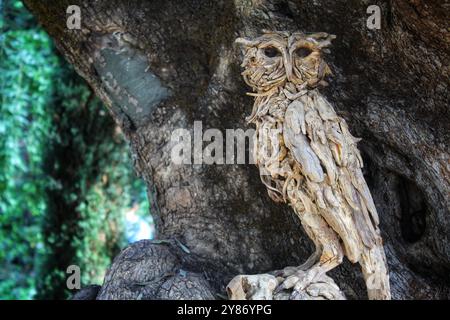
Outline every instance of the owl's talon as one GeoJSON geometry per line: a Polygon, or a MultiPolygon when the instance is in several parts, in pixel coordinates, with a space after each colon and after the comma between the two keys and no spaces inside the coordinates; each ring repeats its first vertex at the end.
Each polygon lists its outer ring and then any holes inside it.
{"type": "Polygon", "coordinates": [[[281,291],[290,289],[290,288],[285,282],[284,280],[283,282],[276,287],[274,291],[274,294],[280,293],[281,291]]]}
{"type": "Polygon", "coordinates": [[[277,276],[281,277],[286,278],[294,274],[298,271],[298,267],[294,267],[290,266],[288,267],[283,268],[285,269],[279,270],[277,271],[276,276],[277,276]]]}
{"type": "Polygon", "coordinates": [[[283,285],[281,284],[277,286],[274,291],[273,294],[277,294],[284,290],[283,285]]]}
{"type": "Polygon", "coordinates": [[[305,271],[300,268],[302,267],[293,268],[295,267],[287,267],[282,271],[288,273],[292,273],[283,280],[277,287],[274,291],[274,294],[278,293],[284,290],[294,289],[291,295],[291,299],[296,299],[300,296],[303,296],[302,292],[311,284],[322,274],[320,267],[314,267],[310,269],[305,271]]]}
{"type": "Polygon", "coordinates": [[[290,296],[290,300],[299,300],[298,297],[300,293],[299,292],[294,290],[291,294],[290,296]]]}

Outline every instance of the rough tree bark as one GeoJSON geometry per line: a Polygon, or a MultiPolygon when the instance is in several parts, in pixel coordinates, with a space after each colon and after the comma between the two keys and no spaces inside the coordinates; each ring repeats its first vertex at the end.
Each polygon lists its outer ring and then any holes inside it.
{"type": "MultiPolygon", "coordinates": [[[[248,128],[244,120],[251,110],[252,98],[244,96],[247,89],[240,77],[240,52],[233,42],[237,36],[255,36],[263,29],[298,31],[323,31],[338,35],[328,59],[335,74],[324,93],[348,123],[353,134],[363,138],[359,145],[366,164],[365,173],[380,215],[382,232],[385,242],[394,299],[441,299],[450,297],[449,148],[449,58],[450,54],[449,1],[436,0],[362,1],[287,1],[283,0],[161,1],[57,1],[50,3],[33,0],[24,0],[54,40],[57,46],[106,104],[129,140],[137,173],[146,181],[157,226],[157,242],[143,241],[128,246],[114,261],[97,296],[98,299],[215,298],[225,293],[224,287],[234,275],[259,273],[301,263],[309,254],[312,246],[290,209],[284,205],[275,205],[268,197],[255,167],[248,165],[174,165],[171,161],[171,132],[178,128],[193,129],[194,120],[202,121],[204,129],[248,128]],[[81,6],[82,30],[69,30],[66,26],[66,7],[74,4],[81,6]],[[367,30],[368,4],[380,4],[382,16],[381,30],[367,30]]],[[[349,298],[364,298],[366,294],[359,267],[345,263],[330,274],[349,298]]]]}

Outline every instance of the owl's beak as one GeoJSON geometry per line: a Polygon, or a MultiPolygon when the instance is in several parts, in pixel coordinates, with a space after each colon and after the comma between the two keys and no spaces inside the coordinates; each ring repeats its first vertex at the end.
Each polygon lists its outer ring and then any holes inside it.
{"type": "Polygon", "coordinates": [[[290,81],[292,81],[293,72],[292,67],[292,60],[289,54],[284,54],[284,58],[283,56],[285,68],[287,80],[290,81]]]}
{"type": "Polygon", "coordinates": [[[290,69],[286,69],[286,73],[287,79],[289,82],[292,82],[292,77],[293,73],[291,67],[290,69]]]}

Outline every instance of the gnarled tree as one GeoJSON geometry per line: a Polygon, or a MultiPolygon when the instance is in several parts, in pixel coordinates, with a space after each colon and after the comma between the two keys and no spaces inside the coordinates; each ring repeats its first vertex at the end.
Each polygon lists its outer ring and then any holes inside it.
{"type": "MultiPolygon", "coordinates": [[[[329,60],[334,76],[324,93],[346,120],[353,134],[364,139],[359,144],[365,163],[365,175],[380,216],[380,228],[385,242],[393,299],[427,298],[449,298],[450,277],[449,160],[449,79],[450,33],[448,27],[449,1],[373,1],[381,7],[381,30],[369,30],[366,25],[367,1],[289,1],[285,0],[169,1],[61,1],[50,3],[33,0],[25,0],[26,5],[38,18],[63,54],[105,103],[129,140],[136,172],[146,181],[157,225],[157,242],[143,241],[127,247],[115,260],[99,292],[84,295],[101,299],[194,298],[212,298],[224,293],[224,287],[235,274],[261,273],[301,262],[311,253],[312,246],[288,207],[273,204],[268,197],[255,167],[248,165],[176,165],[171,160],[171,133],[179,127],[193,131],[194,121],[202,121],[203,128],[246,129],[245,116],[250,113],[251,98],[244,95],[247,89],[240,76],[240,52],[233,40],[240,36],[258,36],[262,29],[296,31],[322,31],[337,35],[329,60]],[[66,9],[70,4],[81,7],[81,30],[66,28],[66,9]]],[[[330,274],[349,298],[365,298],[365,290],[361,274],[357,267],[346,262],[330,274]]]]}

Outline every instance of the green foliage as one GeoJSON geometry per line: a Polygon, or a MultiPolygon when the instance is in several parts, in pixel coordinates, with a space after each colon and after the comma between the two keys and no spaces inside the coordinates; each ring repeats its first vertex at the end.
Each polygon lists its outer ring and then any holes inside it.
{"type": "Polygon", "coordinates": [[[45,186],[41,168],[42,148],[46,141],[50,123],[46,104],[52,92],[52,78],[56,64],[56,59],[51,49],[50,41],[44,32],[35,30],[13,30],[1,33],[0,38],[0,158],[0,258],[2,265],[0,272],[0,298],[6,295],[15,298],[30,298],[33,294],[33,278],[36,271],[34,267],[36,258],[42,248],[42,241],[39,229],[39,219],[45,209],[43,193],[45,186]]]}
{"type": "Polygon", "coordinates": [[[130,210],[137,210],[138,214],[149,219],[144,184],[134,176],[126,143],[104,107],[80,78],[55,53],[48,36],[36,26],[32,18],[19,1],[8,0],[0,4],[3,10],[0,19],[0,112],[0,299],[65,298],[72,294],[66,288],[66,268],[73,263],[80,266],[83,285],[94,283],[101,283],[106,269],[112,259],[125,244],[125,213],[130,210]]]}
{"type": "Polygon", "coordinates": [[[7,31],[19,29],[21,30],[28,29],[35,29],[36,23],[34,18],[31,13],[24,9],[24,6],[22,2],[18,0],[2,0],[0,3],[0,30],[7,31]]]}
{"type": "Polygon", "coordinates": [[[117,255],[119,251],[126,243],[123,232],[125,223],[124,218],[126,212],[135,205],[141,208],[145,198],[135,192],[143,186],[133,186],[134,176],[130,175],[130,170],[123,164],[130,164],[130,159],[122,148],[114,148],[106,159],[109,161],[109,165],[105,166],[94,185],[90,188],[83,202],[77,208],[81,215],[82,219],[79,223],[80,228],[85,236],[80,239],[80,243],[76,243],[77,249],[77,261],[82,271],[82,283],[86,284],[93,283],[101,284],[103,280],[106,269],[111,264],[111,258],[117,255]],[[101,254],[92,255],[99,247],[106,251],[101,254]]]}
{"type": "Polygon", "coordinates": [[[48,144],[46,156],[44,160],[46,176],[51,177],[51,182],[46,191],[48,199],[43,231],[47,253],[42,261],[38,292],[38,298],[65,298],[71,294],[65,287],[65,278],[61,276],[68,266],[74,264],[80,267],[83,284],[102,283],[105,271],[111,260],[125,244],[124,231],[124,214],[135,204],[145,201],[140,194],[136,194],[134,187],[143,188],[135,183],[136,179],[131,169],[131,162],[122,137],[113,121],[99,101],[94,98],[82,80],[66,67],[58,71],[58,79],[62,80],[58,85],[53,100],[52,142],[48,144]]]}

